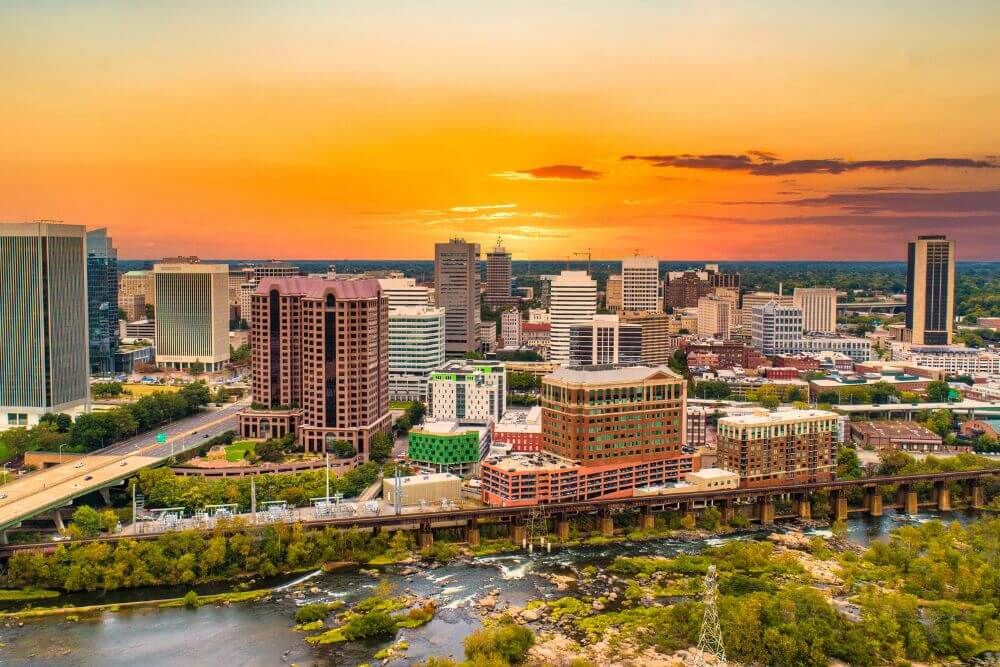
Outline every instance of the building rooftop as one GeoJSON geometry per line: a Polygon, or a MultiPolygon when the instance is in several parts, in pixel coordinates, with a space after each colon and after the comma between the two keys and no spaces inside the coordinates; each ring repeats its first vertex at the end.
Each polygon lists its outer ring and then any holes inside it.
{"type": "MultiPolygon", "coordinates": [[[[426,484],[434,484],[446,481],[455,481],[460,483],[461,479],[457,476],[451,473],[444,472],[442,473],[430,473],[407,476],[400,479],[403,486],[416,486],[426,484]]],[[[388,476],[384,478],[384,483],[394,484],[395,477],[388,476]]]]}
{"type": "Polygon", "coordinates": [[[496,360],[465,360],[458,359],[447,361],[444,365],[434,370],[432,374],[465,373],[474,373],[478,371],[489,373],[501,371],[505,370],[504,362],[496,360]]]}
{"type": "Polygon", "coordinates": [[[589,384],[606,384],[643,381],[658,375],[662,375],[677,379],[681,377],[665,366],[619,366],[607,365],[605,366],[590,366],[562,367],[549,374],[545,379],[570,383],[589,384]]]}
{"type": "Polygon", "coordinates": [[[893,440],[918,441],[929,441],[940,443],[943,439],[934,432],[914,421],[870,421],[866,422],[850,422],[851,429],[870,438],[875,438],[893,440]]]}
{"type": "Polygon", "coordinates": [[[464,424],[456,421],[446,420],[427,420],[422,425],[412,429],[411,432],[439,435],[456,435],[472,431],[476,431],[482,436],[484,432],[488,431],[491,427],[482,425],[470,424],[464,424]]]}
{"type": "Polygon", "coordinates": [[[305,276],[292,276],[288,277],[267,277],[262,279],[257,288],[256,293],[263,295],[276,288],[282,294],[290,295],[295,294],[315,298],[323,297],[326,293],[332,293],[336,299],[369,299],[378,297],[381,292],[378,280],[370,279],[344,280],[305,276]]]}
{"type": "Polygon", "coordinates": [[[787,423],[806,419],[825,418],[838,418],[837,414],[833,412],[809,409],[801,410],[797,409],[773,412],[756,411],[753,415],[729,416],[723,418],[719,421],[739,425],[763,425],[787,423]]]}
{"type": "Polygon", "coordinates": [[[520,471],[563,470],[570,471],[581,467],[579,463],[573,460],[561,457],[545,452],[526,454],[515,454],[493,459],[488,458],[485,463],[503,470],[515,472],[520,471]]]}

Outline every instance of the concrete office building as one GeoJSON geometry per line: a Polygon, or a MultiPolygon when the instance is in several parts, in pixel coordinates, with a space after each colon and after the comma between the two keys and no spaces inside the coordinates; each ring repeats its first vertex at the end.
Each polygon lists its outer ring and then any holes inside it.
{"type": "Polygon", "coordinates": [[[28,223],[0,223],[0,332],[5,332],[0,347],[0,429],[35,426],[42,415],[50,412],[76,414],[89,407],[88,360],[89,356],[86,235],[84,227],[45,221],[28,223]]]}
{"type": "Polygon", "coordinates": [[[229,359],[229,331],[228,266],[223,264],[180,263],[155,263],[154,270],[156,282],[156,346],[158,363],[168,368],[187,370],[198,362],[209,372],[220,370],[229,359]]]}
{"type": "Polygon", "coordinates": [[[625,312],[620,314],[620,319],[623,324],[636,325],[641,329],[641,342],[640,363],[649,366],[655,366],[667,364],[673,352],[671,344],[671,316],[661,312],[625,312]]]}
{"type": "Polygon", "coordinates": [[[135,270],[123,273],[119,279],[119,306],[127,310],[133,303],[136,295],[142,296],[145,302],[155,307],[155,277],[152,270],[135,270]]]}
{"type": "Polygon", "coordinates": [[[389,309],[389,390],[390,400],[404,401],[413,400],[426,401],[428,379],[432,371],[445,363],[445,310],[426,306],[395,307],[389,309]]]}
{"type": "Polygon", "coordinates": [[[742,486],[751,488],[782,483],[803,483],[827,481],[834,478],[836,467],[836,449],[839,439],[839,416],[832,412],[816,410],[794,410],[774,412],[759,410],[750,415],[725,417],[718,420],[717,467],[739,474],[742,486]]]}
{"type": "Polygon", "coordinates": [[[621,276],[622,296],[622,311],[651,312],[658,312],[663,310],[662,289],[659,277],[659,262],[657,258],[649,256],[635,256],[623,259],[621,276]]]}
{"type": "Polygon", "coordinates": [[[455,421],[468,424],[486,424],[500,421],[506,410],[506,370],[503,363],[495,361],[473,361],[453,360],[431,373],[428,391],[428,413],[431,419],[439,421],[455,421]]]}
{"type": "Polygon", "coordinates": [[[725,340],[730,337],[731,327],[732,305],[730,300],[712,296],[705,296],[698,299],[698,318],[697,335],[725,340]]]}
{"type": "Polygon", "coordinates": [[[775,301],[770,301],[762,305],[754,306],[751,311],[751,339],[753,347],[766,356],[800,352],[803,330],[801,309],[788,305],[783,305],[775,301]]]}
{"type": "Polygon", "coordinates": [[[390,310],[395,308],[431,306],[430,288],[416,284],[416,280],[412,278],[385,278],[378,280],[381,290],[388,297],[390,310]]]}
{"type": "Polygon", "coordinates": [[[118,284],[119,278],[117,252],[105,228],[88,231],[86,236],[87,256],[87,284],[89,357],[90,373],[100,375],[111,375],[115,370],[115,357],[119,344],[118,310],[119,306],[118,284]]]}
{"type": "Polygon", "coordinates": [[[512,295],[512,268],[511,255],[502,244],[502,240],[498,237],[496,245],[493,250],[487,253],[486,268],[486,279],[485,302],[488,307],[494,309],[520,301],[512,295]]]}
{"type": "Polygon", "coordinates": [[[366,461],[373,436],[390,431],[389,392],[389,304],[375,279],[344,280],[304,277],[266,278],[258,285],[251,308],[252,396],[259,409],[248,409],[239,414],[239,431],[244,438],[280,437],[292,431],[307,452],[326,452],[337,439],[349,442],[358,453],[357,462],[366,461]]]}
{"type": "Polygon", "coordinates": [[[549,360],[563,364],[569,361],[569,346],[570,328],[575,324],[584,324],[592,321],[596,313],[597,301],[596,282],[584,271],[572,271],[566,270],[551,280],[551,303],[550,312],[551,324],[549,348],[549,360]]]}
{"type": "Polygon", "coordinates": [[[641,363],[642,341],[642,329],[639,325],[622,323],[618,315],[604,314],[596,314],[591,322],[570,326],[570,353],[569,364],[574,365],[606,365],[610,364],[633,365],[641,363]]]}
{"type": "Polygon", "coordinates": [[[928,236],[918,236],[917,240],[908,244],[907,270],[907,300],[905,321],[907,341],[917,345],[951,345],[954,317],[955,270],[955,243],[942,235],[928,236]]]}
{"type": "Polygon", "coordinates": [[[449,356],[461,356],[479,350],[480,298],[479,264],[480,248],[478,244],[465,243],[464,239],[457,238],[445,243],[435,244],[435,289],[436,305],[446,309],[446,351],[449,356]]]}
{"type": "Polygon", "coordinates": [[[623,288],[622,279],[622,275],[609,275],[607,279],[605,291],[605,306],[607,310],[613,313],[617,313],[622,310],[623,288]]]}
{"type": "Polygon", "coordinates": [[[793,305],[803,311],[803,329],[808,332],[835,333],[837,318],[837,299],[836,288],[795,288],[793,294],[793,305]]]}
{"type": "Polygon", "coordinates": [[[501,314],[501,335],[503,342],[503,346],[507,348],[519,348],[522,344],[522,327],[523,323],[520,309],[511,307],[504,310],[501,314]]]}

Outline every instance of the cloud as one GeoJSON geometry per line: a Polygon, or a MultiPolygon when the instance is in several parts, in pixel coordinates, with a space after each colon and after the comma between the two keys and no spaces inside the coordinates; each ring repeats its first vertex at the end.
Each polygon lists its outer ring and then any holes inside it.
{"type": "Polygon", "coordinates": [[[750,151],[744,154],[721,154],[625,155],[622,160],[636,160],[649,163],[656,167],[665,167],[742,172],[758,176],[782,176],[800,174],[839,174],[861,170],[900,171],[925,167],[968,169],[1000,168],[1000,162],[988,159],[954,158],[935,157],[918,159],[893,159],[853,161],[836,158],[781,160],[774,154],[761,151],[750,151]]]}
{"type": "Polygon", "coordinates": [[[601,177],[603,173],[575,165],[558,164],[530,169],[497,173],[495,176],[509,180],[595,180],[601,177]]]}
{"type": "Polygon", "coordinates": [[[937,213],[970,214],[1000,213],[1000,190],[985,190],[983,191],[889,191],[842,193],[834,193],[819,197],[803,198],[781,202],[792,206],[811,207],[834,206],[857,213],[887,212],[892,213],[937,213]]]}
{"type": "Polygon", "coordinates": [[[501,204],[474,205],[456,206],[449,209],[452,212],[471,213],[488,210],[505,209],[517,208],[517,204],[513,203],[503,203],[501,204]]]}

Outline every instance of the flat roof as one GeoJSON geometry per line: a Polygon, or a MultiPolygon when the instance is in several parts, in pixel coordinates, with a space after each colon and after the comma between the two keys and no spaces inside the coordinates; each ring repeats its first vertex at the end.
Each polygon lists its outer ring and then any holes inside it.
{"type": "Polygon", "coordinates": [[[427,421],[422,425],[413,429],[412,432],[440,435],[457,434],[473,431],[475,431],[481,435],[489,428],[485,426],[470,424],[463,424],[459,422],[448,420],[437,420],[433,421],[427,421]]]}
{"type": "MultiPolygon", "coordinates": [[[[449,481],[453,481],[461,483],[461,478],[451,473],[444,472],[440,473],[430,473],[414,475],[401,478],[401,484],[405,486],[415,486],[425,484],[431,484],[449,481]]],[[[383,484],[389,484],[391,485],[395,483],[395,478],[391,476],[387,476],[383,478],[383,484]]]]}
{"type": "Polygon", "coordinates": [[[643,381],[659,374],[667,376],[673,379],[681,379],[678,375],[665,366],[593,366],[589,367],[561,367],[546,377],[548,379],[570,383],[591,384],[606,384],[643,381]]]}
{"type": "Polygon", "coordinates": [[[695,471],[685,474],[690,477],[695,476],[711,479],[738,477],[738,474],[734,472],[718,468],[703,468],[698,471],[695,471]]]}
{"type": "Polygon", "coordinates": [[[484,462],[499,469],[516,471],[563,470],[573,470],[581,467],[579,463],[573,460],[557,456],[547,452],[538,453],[513,454],[499,458],[487,458],[484,462]]]}
{"type": "Polygon", "coordinates": [[[735,416],[722,417],[719,422],[723,422],[742,425],[753,425],[776,424],[784,423],[807,419],[822,418],[836,418],[840,416],[835,413],[828,411],[809,409],[804,410],[789,410],[774,412],[735,416]]]}
{"type": "Polygon", "coordinates": [[[866,422],[851,422],[851,428],[869,437],[882,438],[893,440],[913,440],[941,442],[942,438],[937,434],[918,423],[913,421],[870,421],[866,422]]]}

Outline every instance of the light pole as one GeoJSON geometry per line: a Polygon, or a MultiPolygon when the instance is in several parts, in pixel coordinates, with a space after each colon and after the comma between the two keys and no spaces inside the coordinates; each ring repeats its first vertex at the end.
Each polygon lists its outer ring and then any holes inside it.
{"type": "Polygon", "coordinates": [[[64,459],[63,453],[63,449],[66,445],[65,443],[60,445],[58,449],[59,455],[59,462],[62,463],[64,459]]]}

